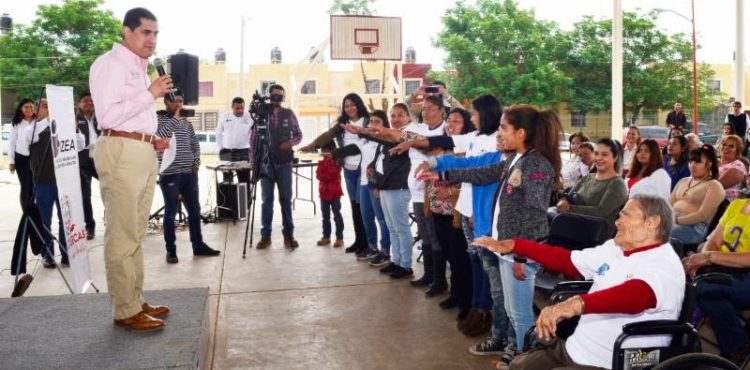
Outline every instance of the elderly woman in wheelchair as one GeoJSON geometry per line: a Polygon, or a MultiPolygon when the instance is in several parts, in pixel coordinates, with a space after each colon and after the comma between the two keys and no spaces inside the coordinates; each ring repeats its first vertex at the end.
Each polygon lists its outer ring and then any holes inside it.
{"type": "Polygon", "coordinates": [[[742,365],[750,353],[747,330],[740,320],[740,313],[750,307],[750,201],[746,199],[740,199],[731,202],[726,211],[704,245],[702,252],[691,255],[683,260],[686,272],[691,276],[708,271],[716,271],[727,273],[731,280],[730,284],[720,284],[709,282],[700,283],[697,287],[697,304],[709,319],[717,340],[721,355],[738,365],[742,365]],[[749,230],[749,234],[744,234],[745,228],[749,230]]]}
{"type": "MultiPolygon", "coordinates": [[[[614,238],[595,248],[573,251],[520,239],[498,241],[488,237],[477,239],[473,244],[501,254],[513,253],[537,261],[548,269],[561,272],[567,276],[581,276],[593,282],[587,293],[573,296],[557,304],[544,308],[540,313],[535,331],[543,348],[516,357],[510,365],[510,369],[537,369],[578,368],[582,369],[611,368],[613,363],[613,350],[624,325],[649,320],[667,320],[670,324],[679,318],[685,292],[686,279],[680,260],[668,241],[673,222],[673,216],[670,206],[664,199],[651,195],[637,195],[627,202],[615,224],[618,232],[614,238]],[[566,340],[556,338],[557,325],[562,320],[580,316],[580,321],[572,335],[566,340]]],[[[628,347],[662,347],[670,345],[671,335],[636,336],[627,341],[628,347]]]]}

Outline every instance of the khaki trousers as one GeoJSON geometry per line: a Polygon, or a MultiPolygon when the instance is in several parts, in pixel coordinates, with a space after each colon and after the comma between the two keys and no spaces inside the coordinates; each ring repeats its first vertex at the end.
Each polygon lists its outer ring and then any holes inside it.
{"type": "Polygon", "coordinates": [[[115,320],[123,319],[136,315],[141,311],[144,300],[142,293],[144,277],[142,243],[147,230],[149,214],[155,189],[157,166],[156,154],[151,144],[126,138],[101,136],[97,141],[95,155],[95,165],[98,173],[102,199],[105,207],[106,226],[104,236],[104,254],[108,288],[115,320]]]}
{"type": "Polygon", "coordinates": [[[599,370],[604,368],[590,366],[580,365],[572,361],[565,348],[565,341],[560,339],[555,339],[550,343],[545,345],[541,344],[534,350],[521,354],[514,358],[510,365],[510,370],[599,370]]]}

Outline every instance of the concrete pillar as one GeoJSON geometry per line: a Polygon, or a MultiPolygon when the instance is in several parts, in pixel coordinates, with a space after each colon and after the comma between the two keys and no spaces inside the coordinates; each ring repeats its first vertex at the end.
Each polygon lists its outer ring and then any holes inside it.
{"type": "Polygon", "coordinates": [[[613,0],[612,33],[612,78],[611,111],[612,115],[611,120],[611,138],[618,140],[622,140],[623,126],[623,23],[622,0],[613,0]]]}
{"type": "Polygon", "coordinates": [[[736,39],[734,61],[734,86],[733,95],[737,101],[743,102],[743,106],[749,102],[745,102],[744,56],[744,0],[736,0],[736,39]]]}

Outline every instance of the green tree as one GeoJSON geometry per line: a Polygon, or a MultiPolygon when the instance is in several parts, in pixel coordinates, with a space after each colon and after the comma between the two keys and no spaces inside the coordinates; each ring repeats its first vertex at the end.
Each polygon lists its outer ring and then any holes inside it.
{"type": "Polygon", "coordinates": [[[376,0],[334,0],[333,4],[329,10],[329,14],[363,15],[372,15],[376,13],[371,7],[376,0]]]}
{"type": "Polygon", "coordinates": [[[451,71],[448,80],[452,94],[462,99],[471,98],[484,94],[495,94],[504,105],[519,103],[527,103],[548,107],[555,107],[566,98],[572,79],[559,69],[554,59],[556,42],[559,31],[554,23],[536,20],[533,12],[519,9],[512,0],[478,0],[474,5],[458,1],[453,8],[447,10],[443,18],[444,29],[438,35],[435,44],[446,51],[445,67],[451,71]]]}
{"type": "MultiPolygon", "coordinates": [[[[636,122],[644,110],[670,109],[675,102],[682,102],[688,112],[692,111],[693,100],[692,77],[692,44],[684,34],[668,35],[658,30],[654,13],[643,15],[627,11],[623,16],[623,68],[624,122],[636,122]]],[[[573,30],[567,34],[560,49],[565,51],[561,58],[561,68],[574,79],[569,101],[571,108],[582,112],[607,110],[611,102],[611,20],[597,21],[590,17],[586,17],[575,25],[573,30]]],[[[699,112],[711,111],[722,97],[706,88],[706,81],[714,77],[714,72],[704,63],[698,66],[699,96],[699,112]]]]}
{"type": "Polygon", "coordinates": [[[4,91],[8,91],[19,97],[37,98],[45,84],[71,85],[79,92],[88,88],[89,67],[97,57],[110,49],[113,43],[121,40],[121,22],[115,18],[111,12],[99,9],[103,0],[64,0],[60,5],[39,5],[36,19],[29,25],[15,25],[12,32],[0,37],[0,85],[4,91]]]}

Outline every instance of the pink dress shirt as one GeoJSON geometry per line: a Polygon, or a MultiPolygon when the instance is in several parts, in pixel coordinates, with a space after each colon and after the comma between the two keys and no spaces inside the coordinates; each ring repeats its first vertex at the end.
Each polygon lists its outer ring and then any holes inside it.
{"type": "Polygon", "coordinates": [[[119,43],[115,43],[110,51],[98,57],[91,67],[89,84],[96,109],[95,113],[101,130],[111,129],[119,131],[132,132],[153,135],[157,128],[157,119],[154,104],[155,99],[147,89],[152,84],[147,74],[148,60],[140,57],[119,43]]]}

